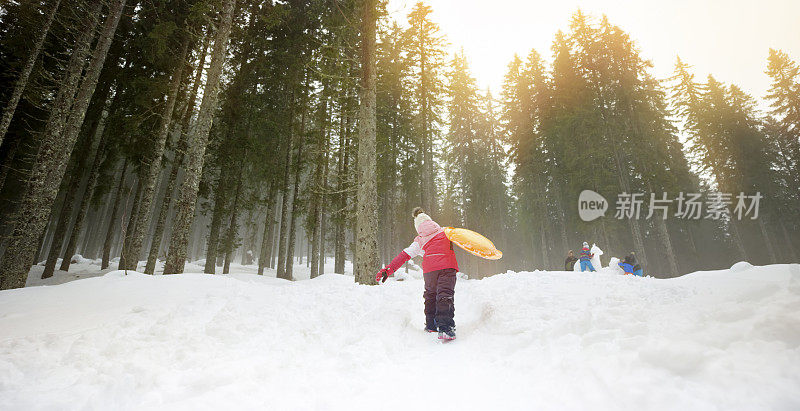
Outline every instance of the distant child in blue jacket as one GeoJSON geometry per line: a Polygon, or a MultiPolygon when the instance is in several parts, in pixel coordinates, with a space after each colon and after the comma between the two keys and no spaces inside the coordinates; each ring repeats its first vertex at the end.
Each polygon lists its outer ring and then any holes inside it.
{"type": "Polygon", "coordinates": [[[583,242],[583,246],[580,253],[580,264],[582,272],[588,270],[593,272],[596,271],[591,262],[592,257],[593,259],[593,254],[591,253],[587,242],[583,242]]]}
{"type": "Polygon", "coordinates": [[[631,254],[625,257],[623,261],[618,265],[622,268],[626,275],[630,274],[638,276],[643,276],[643,271],[640,265],[637,261],[634,252],[631,252],[631,254]]]}

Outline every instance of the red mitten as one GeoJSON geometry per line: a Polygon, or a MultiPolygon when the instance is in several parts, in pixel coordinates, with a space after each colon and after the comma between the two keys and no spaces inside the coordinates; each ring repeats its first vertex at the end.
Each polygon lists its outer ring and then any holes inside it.
{"type": "Polygon", "coordinates": [[[389,274],[386,268],[383,268],[377,273],[375,278],[376,282],[380,283],[385,282],[389,275],[389,274]]]}

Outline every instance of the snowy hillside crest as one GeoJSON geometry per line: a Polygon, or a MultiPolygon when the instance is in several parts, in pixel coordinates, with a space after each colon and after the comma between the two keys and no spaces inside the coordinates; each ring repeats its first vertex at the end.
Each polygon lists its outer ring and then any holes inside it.
{"type": "Polygon", "coordinates": [[[800,265],[753,266],[739,262],[729,270],[699,272],[668,280],[627,276],[590,273],[575,275],[562,272],[510,272],[478,280],[459,280],[456,291],[459,340],[443,347],[422,330],[422,280],[414,275],[376,287],[357,286],[350,276],[327,274],[312,280],[292,282],[254,274],[153,276],[114,270],[102,276],[46,287],[0,291],[0,397],[5,409],[104,408],[113,403],[116,409],[179,408],[367,409],[383,403],[389,409],[426,408],[438,400],[437,390],[399,391],[387,405],[384,391],[356,389],[363,380],[420,381],[437,374],[439,387],[454,395],[447,401],[456,408],[493,409],[500,401],[510,408],[633,409],[687,408],[692,409],[793,409],[798,407],[800,327],[800,265]],[[481,390],[464,389],[480,378],[481,390]]]}

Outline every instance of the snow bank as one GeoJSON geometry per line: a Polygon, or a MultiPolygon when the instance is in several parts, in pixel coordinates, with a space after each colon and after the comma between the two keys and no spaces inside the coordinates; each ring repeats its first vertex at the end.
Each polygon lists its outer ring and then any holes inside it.
{"type": "MultiPolygon", "coordinates": [[[[103,270],[99,269],[102,264],[102,259],[88,259],[76,254],[72,259],[78,262],[72,263],[69,272],[57,270],[62,259],[58,259],[54,275],[46,279],[41,278],[45,263],[44,261],[32,267],[26,282],[26,287],[46,285],[56,285],[76,280],[100,276],[117,269],[119,262],[119,257],[111,259],[109,267],[103,270]]],[[[258,274],[258,264],[246,265],[232,263],[230,268],[232,273],[245,274],[258,274]]],[[[295,280],[306,280],[310,278],[310,269],[304,264],[295,264],[293,270],[293,276],[295,280]]],[[[203,273],[206,259],[201,259],[185,264],[185,272],[203,273]]],[[[325,272],[334,272],[334,259],[327,257],[325,263],[325,272]]],[[[422,274],[418,267],[409,263],[411,267],[410,275],[416,278],[422,278],[422,274]]],[[[162,275],[165,261],[158,260],[155,267],[155,275],[162,275]]],[[[352,273],[352,265],[350,261],[345,261],[345,273],[352,273]]],[[[263,275],[275,277],[276,273],[274,269],[267,268],[263,275]]],[[[138,269],[143,271],[147,261],[139,261],[138,269]]],[[[216,267],[217,274],[222,272],[222,267],[216,267]]]]}
{"type": "Polygon", "coordinates": [[[734,272],[738,272],[748,270],[754,267],[748,262],[742,261],[734,264],[730,269],[730,271],[734,272]]]}
{"type": "Polygon", "coordinates": [[[544,272],[503,274],[480,280],[460,280],[456,288],[456,317],[459,339],[443,346],[423,330],[422,281],[412,276],[376,287],[354,285],[350,276],[328,274],[312,280],[293,282],[238,272],[229,276],[194,274],[157,276],[111,271],[102,276],[51,286],[34,287],[0,292],[0,402],[6,410],[49,409],[376,409],[643,409],[800,409],[800,265],[775,265],[698,273],[667,280],[598,273],[544,272]]]}

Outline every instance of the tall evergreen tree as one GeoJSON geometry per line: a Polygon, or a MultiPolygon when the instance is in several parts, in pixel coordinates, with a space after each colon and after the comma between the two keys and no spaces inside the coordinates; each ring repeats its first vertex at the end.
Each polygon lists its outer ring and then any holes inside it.
{"type": "Polygon", "coordinates": [[[218,96],[220,78],[227,51],[227,44],[231,29],[236,0],[224,0],[216,35],[202,101],[196,122],[193,126],[187,139],[186,172],[176,206],[177,213],[173,227],[168,256],[164,271],[165,274],[182,273],[186,260],[189,232],[194,215],[195,207],[206,147],[218,96]]]}
{"type": "Polygon", "coordinates": [[[0,280],[0,289],[24,287],[31,265],[31,257],[37,250],[36,240],[44,231],[47,221],[47,215],[55,199],[59,182],[63,177],[67,161],[86,113],[87,107],[95,88],[125,4],[125,0],[113,1],[79,87],[77,85],[77,78],[83,65],[83,59],[87,52],[97,20],[96,14],[88,17],[83,34],[78,41],[76,54],[78,61],[73,64],[71,60],[67,73],[67,80],[62,87],[66,87],[70,97],[75,89],[79,90],[74,100],[68,97],[64,106],[54,106],[51,116],[60,116],[62,120],[56,122],[50,133],[45,135],[42,147],[29,182],[29,187],[17,214],[16,225],[0,264],[0,270],[3,276],[0,280]],[[68,113],[65,106],[70,106],[68,113]]]}
{"type": "Polygon", "coordinates": [[[32,72],[51,27],[61,2],[61,0],[54,0],[51,5],[48,5],[49,9],[44,19],[44,24],[40,26],[38,35],[19,74],[13,91],[3,111],[2,118],[0,118],[0,143],[1,145],[10,125],[18,104],[27,85],[29,77],[32,72]]]}
{"type": "Polygon", "coordinates": [[[436,181],[438,173],[436,150],[438,143],[438,133],[441,122],[442,96],[444,92],[444,83],[442,78],[444,67],[444,53],[445,41],[437,24],[430,19],[432,8],[419,1],[413,8],[408,17],[409,27],[406,32],[407,56],[411,70],[412,86],[415,109],[414,134],[418,145],[417,160],[421,168],[421,206],[434,214],[438,209],[436,181]]]}
{"type": "Polygon", "coordinates": [[[376,73],[375,56],[376,52],[377,0],[362,0],[361,9],[361,53],[360,57],[361,67],[359,121],[358,146],[358,183],[356,225],[356,245],[354,263],[354,275],[356,283],[365,284],[375,284],[374,273],[379,267],[377,244],[378,219],[377,212],[376,133],[376,73]]]}

